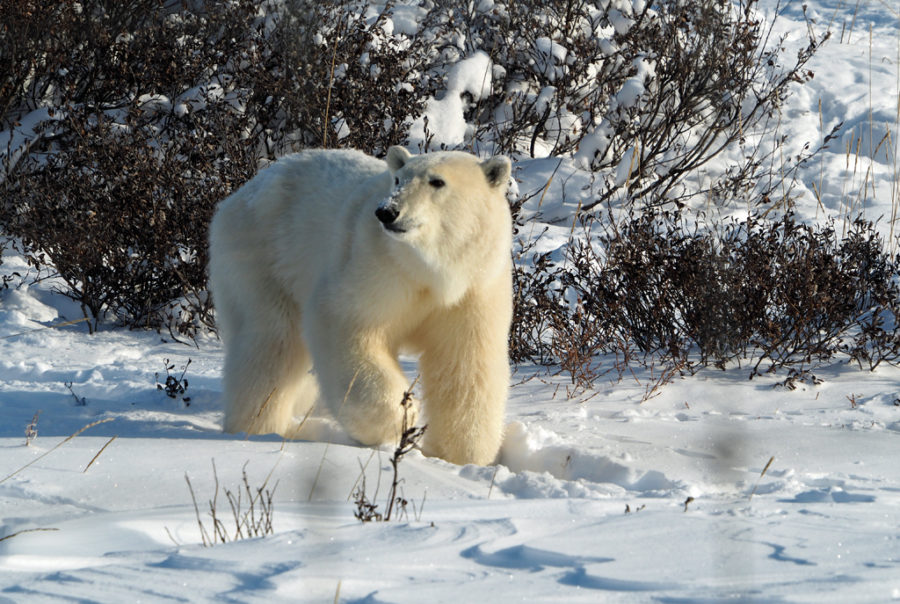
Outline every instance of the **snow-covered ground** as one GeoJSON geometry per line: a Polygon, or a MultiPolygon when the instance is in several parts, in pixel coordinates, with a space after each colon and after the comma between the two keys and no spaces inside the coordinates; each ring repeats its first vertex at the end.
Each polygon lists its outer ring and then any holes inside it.
{"type": "MultiPolygon", "coordinates": [[[[900,597],[900,369],[882,366],[873,374],[839,363],[814,371],[823,383],[790,390],[772,387],[778,378],[747,379],[749,369],[707,370],[654,389],[660,377],[644,370],[620,380],[598,380],[596,389],[568,398],[566,378],[522,365],[513,374],[507,434],[498,466],[461,467],[412,453],[400,463],[401,491],[410,504],[398,520],[362,524],[354,518],[353,494],[365,475],[367,496],[384,511],[391,474],[389,452],[355,446],[327,419],[310,424],[317,441],[284,442],[274,437],[244,438],[220,434],[221,346],[215,339],[201,340],[197,348],[162,341],[158,334],[107,329],[89,336],[83,324],[45,329],[81,314],[46,281],[0,294],[0,602],[176,601],[441,602],[475,601],[620,602],[788,601],[883,602],[900,597]],[[204,548],[186,474],[209,531],[208,503],[219,480],[218,514],[229,530],[235,526],[222,489],[240,489],[243,469],[251,487],[274,487],[273,535],[204,548]],[[177,379],[188,360],[186,402],[157,390],[169,362],[177,379]],[[26,429],[37,411],[36,435],[26,447],[26,429]]],[[[818,28],[836,31],[810,65],[816,76],[789,100],[781,126],[791,145],[818,144],[838,121],[845,125],[838,143],[803,171],[797,210],[808,220],[845,216],[850,200],[888,233],[898,185],[896,156],[887,150],[897,144],[900,35],[896,3],[865,0],[857,3],[820,0],[805,3],[818,28]],[[861,138],[861,152],[848,155],[846,145],[861,138]],[[891,138],[876,153],[869,150],[890,130],[891,138]]],[[[789,33],[788,52],[806,42],[800,2],[789,2],[776,29],[789,33]]],[[[521,192],[546,182],[556,160],[535,160],[518,164],[521,192]]],[[[551,188],[541,207],[547,218],[564,202],[562,188],[551,188]]],[[[6,253],[0,271],[27,270],[23,261],[6,253]]]]}

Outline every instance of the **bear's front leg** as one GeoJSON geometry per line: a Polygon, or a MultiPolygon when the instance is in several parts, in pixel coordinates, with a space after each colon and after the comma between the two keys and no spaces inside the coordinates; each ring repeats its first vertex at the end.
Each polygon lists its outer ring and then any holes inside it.
{"type": "Polygon", "coordinates": [[[424,452],[458,464],[472,463],[486,466],[495,461],[503,440],[505,410],[509,384],[509,370],[507,341],[511,309],[505,296],[480,296],[471,292],[460,304],[435,316],[426,328],[420,365],[424,392],[423,399],[428,425],[425,435],[424,452]]]}
{"type": "Polygon", "coordinates": [[[333,399],[338,405],[333,412],[351,437],[363,444],[374,445],[399,442],[404,425],[414,426],[418,417],[417,401],[413,401],[404,408],[404,396],[410,385],[393,355],[380,351],[369,351],[356,357],[356,363],[346,368],[340,379],[335,381],[341,386],[334,394],[344,390],[343,397],[333,399]],[[341,388],[347,383],[346,389],[341,388]]]}
{"type": "Polygon", "coordinates": [[[350,436],[364,445],[377,445],[399,441],[406,412],[408,425],[414,425],[417,418],[417,410],[414,404],[405,411],[401,404],[409,384],[395,356],[378,334],[360,332],[335,326],[335,323],[317,321],[306,331],[322,396],[335,416],[350,436]]]}

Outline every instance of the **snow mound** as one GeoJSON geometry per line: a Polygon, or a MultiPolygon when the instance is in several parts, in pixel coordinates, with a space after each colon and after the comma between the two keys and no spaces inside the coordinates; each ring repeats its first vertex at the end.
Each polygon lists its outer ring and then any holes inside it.
{"type": "Polygon", "coordinates": [[[447,77],[447,85],[444,95],[441,99],[432,98],[427,101],[423,114],[412,123],[409,133],[410,146],[423,145],[431,138],[431,146],[436,147],[442,144],[452,147],[464,144],[470,129],[465,118],[466,101],[462,95],[468,95],[472,101],[477,101],[489,94],[491,89],[493,64],[489,56],[483,51],[478,51],[470,56],[457,62],[449,71],[447,77]]]}

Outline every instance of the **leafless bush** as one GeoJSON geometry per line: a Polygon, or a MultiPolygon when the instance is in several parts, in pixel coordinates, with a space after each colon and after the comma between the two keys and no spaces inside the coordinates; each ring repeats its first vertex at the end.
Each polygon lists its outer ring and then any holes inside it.
{"type": "Polygon", "coordinates": [[[200,294],[187,318],[173,311],[172,301],[205,289],[206,228],[216,202],[256,170],[255,146],[242,137],[253,117],[241,109],[244,99],[235,77],[226,73],[230,63],[249,59],[261,35],[256,2],[193,4],[193,10],[151,0],[133,0],[125,3],[3,3],[3,45],[11,60],[0,67],[0,118],[13,134],[3,159],[3,186],[0,201],[0,229],[21,240],[27,260],[35,267],[52,266],[65,283],[62,293],[80,302],[94,326],[109,313],[126,325],[160,327],[168,315],[177,314],[176,329],[187,334],[208,318],[209,302],[200,294]],[[32,32],[35,25],[47,28],[40,34],[32,32]]]}
{"type": "Polygon", "coordinates": [[[788,94],[788,87],[814,77],[804,66],[829,35],[815,37],[810,28],[808,46],[795,57],[785,57],[782,41],[771,38],[774,22],[766,22],[755,12],[756,1],[704,0],[700,2],[659,2],[635,17],[636,23],[627,33],[633,55],[627,58],[635,74],[616,94],[615,99],[582,141],[579,153],[604,180],[597,198],[582,207],[586,211],[618,196],[647,205],[681,204],[695,194],[713,195],[720,204],[744,196],[748,188],[765,185],[767,150],[747,143],[746,134],[772,130],[776,122],[774,118],[788,94]],[[696,185],[685,186],[685,180],[725,151],[740,148],[742,159],[732,163],[713,182],[709,191],[700,190],[696,185]],[[642,69],[650,72],[641,79],[642,69]]]}
{"type": "Polygon", "coordinates": [[[213,472],[215,483],[213,497],[208,502],[211,527],[207,529],[201,515],[189,476],[184,475],[190,492],[203,544],[206,547],[247,538],[260,537],[274,533],[273,524],[274,505],[273,500],[275,485],[270,492],[267,488],[268,478],[257,488],[251,488],[246,471],[246,463],[242,471],[242,487],[234,491],[224,488],[224,494],[230,510],[234,528],[228,529],[229,524],[222,520],[218,506],[219,482],[214,461],[213,472]]]}
{"type": "Polygon", "coordinates": [[[410,119],[418,116],[429,92],[433,92],[434,75],[430,69],[431,54],[427,37],[395,33],[386,27],[386,18],[393,13],[394,2],[387,2],[374,17],[372,3],[360,0],[288,0],[268,41],[271,46],[270,63],[258,71],[256,88],[269,91],[259,122],[266,125],[266,152],[269,158],[300,147],[351,147],[382,156],[390,145],[405,143],[410,119]]]}
{"type": "Polygon", "coordinates": [[[548,339],[555,325],[567,322],[568,314],[565,307],[559,304],[559,288],[558,277],[560,272],[550,253],[538,254],[532,252],[538,239],[524,242],[519,240],[521,247],[516,254],[517,258],[514,264],[514,305],[509,340],[510,357],[516,362],[528,360],[543,365],[558,362],[548,339]]]}
{"type": "MultiPolygon", "coordinates": [[[[895,262],[884,254],[871,226],[858,222],[841,238],[830,227],[799,226],[791,216],[698,226],[679,211],[690,195],[704,194],[718,204],[749,196],[751,208],[778,207],[776,189],[814,150],[775,171],[768,150],[748,143],[746,134],[768,129],[791,85],[813,77],[804,66],[825,38],[812,36],[800,56],[788,57],[755,12],[755,0],[639,3],[590,2],[586,0],[474,3],[368,3],[363,0],[195,2],[128,1],[123,3],[0,3],[0,125],[9,136],[3,158],[0,224],[36,269],[51,266],[94,324],[111,315],[124,325],[168,328],[176,338],[212,325],[211,302],[205,288],[206,228],[216,203],[268,161],[304,146],[355,147],[380,155],[391,144],[408,142],[409,129],[430,101],[446,93],[451,67],[479,51],[490,57],[489,90],[480,94],[462,90],[467,144],[519,155],[572,154],[595,175],[591,196],[579,206],[583,229],[557,254],[535,254],[531,238],[517,252],[515,315],[509,346],[513,359],[558,365],[583,389],[604,372],[595,359],[614,354],[617,371],[639,356],[653,355],[663,363],[658,375],[754,357],[753,374],[785,366],[805,380],[806,367],[841,354],[867,368],[900,359],[895,262]],[[686,183],[698,169],[735,148],[740,151],[705,191],[686,183]],[[629,218],[612,223],[599,214],[614,200],[623,200],[629,218]]],[[[422,147],[441,146],[439,133],[431,132],[422,147]]]]}
{"type": "Polygon", "coordinates": [[[789,371],[784,385],[815,379],[808,370],[838,356],[873,369],[883,362],[896,363],[900,357],[900,263],[887,252],[873,224],[857,219],[840,236],[832,223],[814,227],[798,223],[790,213],[775,221],[754,217],[741,221],[734,220],[703,228],[687,223],[680,212],[644,211],[619,222],[606,224],[596,239],[572,238],[565,263],[534,262],[542,272],[526,280],[534,302],[518,313],[511,348],[522,359],[561,366],[578,384],[589,385],[598,371],[585,369],[593,356],[629,354],[631,342],[645,365],[662,362],[661,373],[751,361],[751,377],[784,368],[789,371]]]}
{"type": "MultiPolygon", "coordinates": [[[[399,472],[400,463],[406,455],[418,446],[425,433],[427,426],[418,427],[409,424],[409,413],[412,403],[412,392],[417,379],[404,394],[400,404],[404,410],[401,428],[401,438],[394,451],[390,460],[392,468],[392,480],[387,496],[387,506],[386,511],[383,515],[378,511],[378,504],[374,501],[377,497],[377,489],[375,495],[370,498],[366,491],[366,484],[364,468],[362,468],[360,480],[351,495],[356,506],[354,516],[362,522],[379,521],[390,521],[395,510],[399,514],[408,515],[407,507],[411,503],[401,493],[401,485],[403,481],[399,472]]],[[[421,510],[421,506],[416,514],[417,520],[421,510]]]]}
{"type": "Polygon", "coordinates": [[[378,510],[378,504],[373,501],[377,498],[377,491],[371,500],[366,488],[366,479],[363,472],[361,479],[351,495],[356,508],[354,512],[354,517],[361,522],[383,521],[383,516],[378,510]]]}
{"type": "Polygon", "coordinates": [[[810,37],[808,45],[798,56],[786,57],[781,40],[772,38],[772,22],[763,20],[756,11],[756,0],[726,1],[603,2],[576,0],[552,2],[499,0],[488,5],[477,3],[422,3],[428,10],[422,32],[434,39],[434,66],[447,65],[480,51],[489,55],[493,68],[485,77],[491,82],[490,95],[479,97],[464,91],[465,119],[470,128],[466,145],[485,146],[518,155],[542,156],[572,153],[597,176],[596,196],[583,205],[584,212],[613,199],[638,200],[644,205],[682,203],[695,194],[714,194],[722,203],[751,187],[768,185],[763,170],[771,151],[747,142],[747,134],[771,129],[790,86],[814,76],[805,66],[827,35],[810,37]],[[684,182],[721,153],[739,148],[741,158],[724,168],[707,192],[684,182]]]}
{"type": "Polygon", "coordinates": [[[292,0],[284,5],[260,1],[172,3],[153,0],[130,0],[123,3],[1,3],[0,124],[10,136],[1,158],[0,231],[21,241],[25,257],[35,267],[51,266],[64,282],[61,292],[79,302],[93,329],[110,315],[126,326],[168,327],[174,337],[193,336],[200,326],[212,327],[211,302],[205,288],[206,230],[216,203],[252,176],[262,162],[305,146],[353,146],[377,153],[404,139],[409,119],[423,102],[428,75],[415,66],[427,58],[423,42],[387,34],[382,18],[370,19],[365,2],[292,0]]]}

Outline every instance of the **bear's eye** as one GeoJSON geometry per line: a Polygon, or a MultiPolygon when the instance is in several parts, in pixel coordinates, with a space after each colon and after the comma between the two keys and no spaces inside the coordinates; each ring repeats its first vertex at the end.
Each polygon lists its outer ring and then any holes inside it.
{"type": "Polygon", "coordinates": [[[443,179],[436,177],[432,177],[429,181],[430,186],[437,189],[441,188],[445,186],[445,182],[443,179]]]}
{"type": "Polygon", "coordinates": [[[395,177],[394,181],[395,185],[395,186],[399,186],[400,182],[398,177],[395,177]]]}

